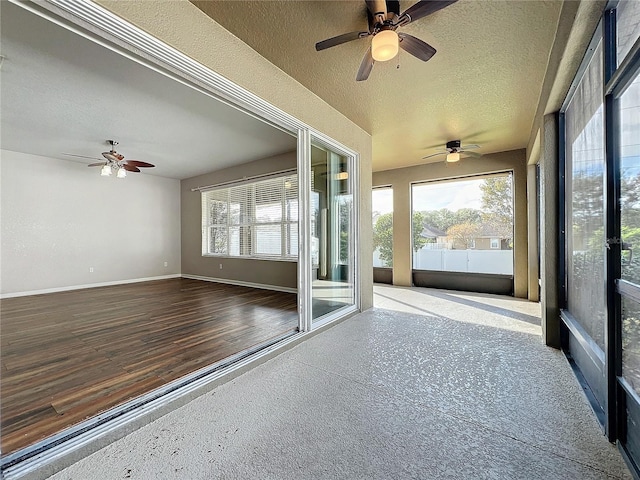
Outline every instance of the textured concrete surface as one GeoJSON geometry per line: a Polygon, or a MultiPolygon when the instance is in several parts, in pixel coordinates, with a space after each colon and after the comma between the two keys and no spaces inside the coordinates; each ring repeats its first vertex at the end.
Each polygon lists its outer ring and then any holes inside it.
{"type": "Polygon", "coordinates": [[[510,298],[443,291],[376,286],[376,309],[353,317],[116,442],[52,477],[58,479],[266,478],[271,479],[362,478],[477,479],[580,479],[631,478],[616,448],[606,441],[562,353],[541,345],[538,305],[510,298]]]}

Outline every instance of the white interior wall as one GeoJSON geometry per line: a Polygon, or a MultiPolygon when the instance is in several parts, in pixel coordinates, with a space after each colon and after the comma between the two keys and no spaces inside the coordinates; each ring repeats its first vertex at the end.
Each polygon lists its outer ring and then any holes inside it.
{"type": "Polygon", "coordinates": [[[4,295],[114,282],[120,282],[179,274],[181,261],[180,242],[180,180],[133,172],[124,179],[100,176],[100,168],[90,168],[81,163],[0,150],[0,293],[4,295]]]}

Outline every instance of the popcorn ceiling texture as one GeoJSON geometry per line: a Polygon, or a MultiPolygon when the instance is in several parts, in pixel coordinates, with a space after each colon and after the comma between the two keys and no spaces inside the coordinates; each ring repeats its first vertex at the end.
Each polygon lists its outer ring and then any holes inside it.
{"type": "MultiPolygon", "coordinates": [[[[464,142],[482,144],[481,153],[508,151],[525,147],[528,141],[563,3],[557,0],[545,1],[462,0],[430,16],[420,19],[401,30],[426,41],[438,51],[426,64],[401,51],[397,60],[376,63],[368,80],[356,83],[355,75],[371,39],[357,40],[320,52],[314,50],[315,42],[346,32],[366,30],[364,1],[259,1],[194,2],[199,8],[370,133],[373,138],[373,172],[425,163],[422,157],[451,140],[461,138],[464,142]]],[[[403,9],[416,2],[404,1],[401,5],[403,9]]],[[[437,158],[426,162],[439,162],[437,158]]]]}

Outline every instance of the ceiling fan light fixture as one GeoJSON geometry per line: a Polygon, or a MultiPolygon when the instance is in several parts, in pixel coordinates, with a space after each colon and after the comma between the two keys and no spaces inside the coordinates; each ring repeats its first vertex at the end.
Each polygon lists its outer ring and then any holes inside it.
{"type": "Polygon", "coordinates": [[[120,167],[117,172],[116,178],[125,178],[126,176],[126,170],[122,167],[120,167]]]}
{"type": "Polygon", "coordinates": [[[101,172],[101,176],[109,176],[112,174],[112,170],[110,165],[106,164],[102,167],[101,172]]]}
{"type": "Polygon", "coordinates": [[[392,30],[383,30],[375,35],[372,40],[372,48],[371,53],[374,60],[382,62],[390,60],[398,54],[399,48],[399,39],[397,33],[392,30]]]}
{"type": "Polygon", "coordinates": [[[446,155],[446,161],[447,163],[451,163],[458,162],[460,159],[460,154],[457,152],[452,152],[446,155]]]}

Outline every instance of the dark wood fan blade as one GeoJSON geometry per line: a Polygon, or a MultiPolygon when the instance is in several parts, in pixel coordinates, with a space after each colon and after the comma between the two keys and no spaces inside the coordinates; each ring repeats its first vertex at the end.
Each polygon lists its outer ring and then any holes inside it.
{"type": "Polygon", "coordinates": [[[458,0],[420,0],[401,14],[396,24],[403,25],[407,24],[436,12],[456,2],[458,0]]]}
{"type": "Polygon", "coordinates": [[[475,158],[481,157],[483,155],[481,154],[476,152],[472,152],[465,150],[459,150],[460,153],[466,155],[464,156],[469,156],[475,158]]]}
{"type": "Polygon", "coordinates": [[[429,156],[422,157],[422,159],[425,159],[440,155],[444,155],[450,153],[446,151],[441,151],[443,152],[438,152],[433,154],[427,155],[429,156]]]}
{"type": "Polygon", "coordinates": [[[316,43],[315,47],[317,51],[319,51],[339,45],[344,43],[362,38],[369,36],[369,32],[352,32],[344,34],[338,36],[327,39],[320,42],[316,43]]]}
{"type": "Polygon", "coordinates": [[[155,165],[146,162],[134,160],[125,160],[125,164],[132,166],[139,167],[143,167],[148,168],[155,167],[155,165]]]}
{"type": "Polygon", "coordinates": [[[124,158],[122,155],[118,154],[115,152],[109,151],[111,152],[102,152],[103,157],[110,161],[114,162],[118,162],[124,158]]]}
{"type": "Polygon", "coordinates": [[[105,161],[98,163],[89,164],[88,167],[103,166],[107,163],[103,162],[105,161]]]}
{"type": "Polygon", "coordinates": [[[138,168],[137,167],[126,164],[123,164],[122,167],[123,168],[128,171],[135,172],[139,172],[142,171],[138,168]]]}
{"type": "Polygon", "coordinates": [[[367,79],[373,67],[374,63],[375,63],[371,53],[371,47],[369,47],[362,61],[356,77],[356,81],[363,81],[367,79]]]}
{"type": "Polygon", "coordinates": [[[78,155],[74,154],[62,153],[62,155],[75,157],[82,158],[90,159],[94,160],[98,160],[99,159],[94,156],[90,156],[78,155]]]}
{"type": "Polygon", "coordinates": [[[408,53],[423,61],[427,61],[434,56],[437,50],[425,42],[409,34],[401,33],[399,36],[399,47],[406,51],[408,53]]]}

